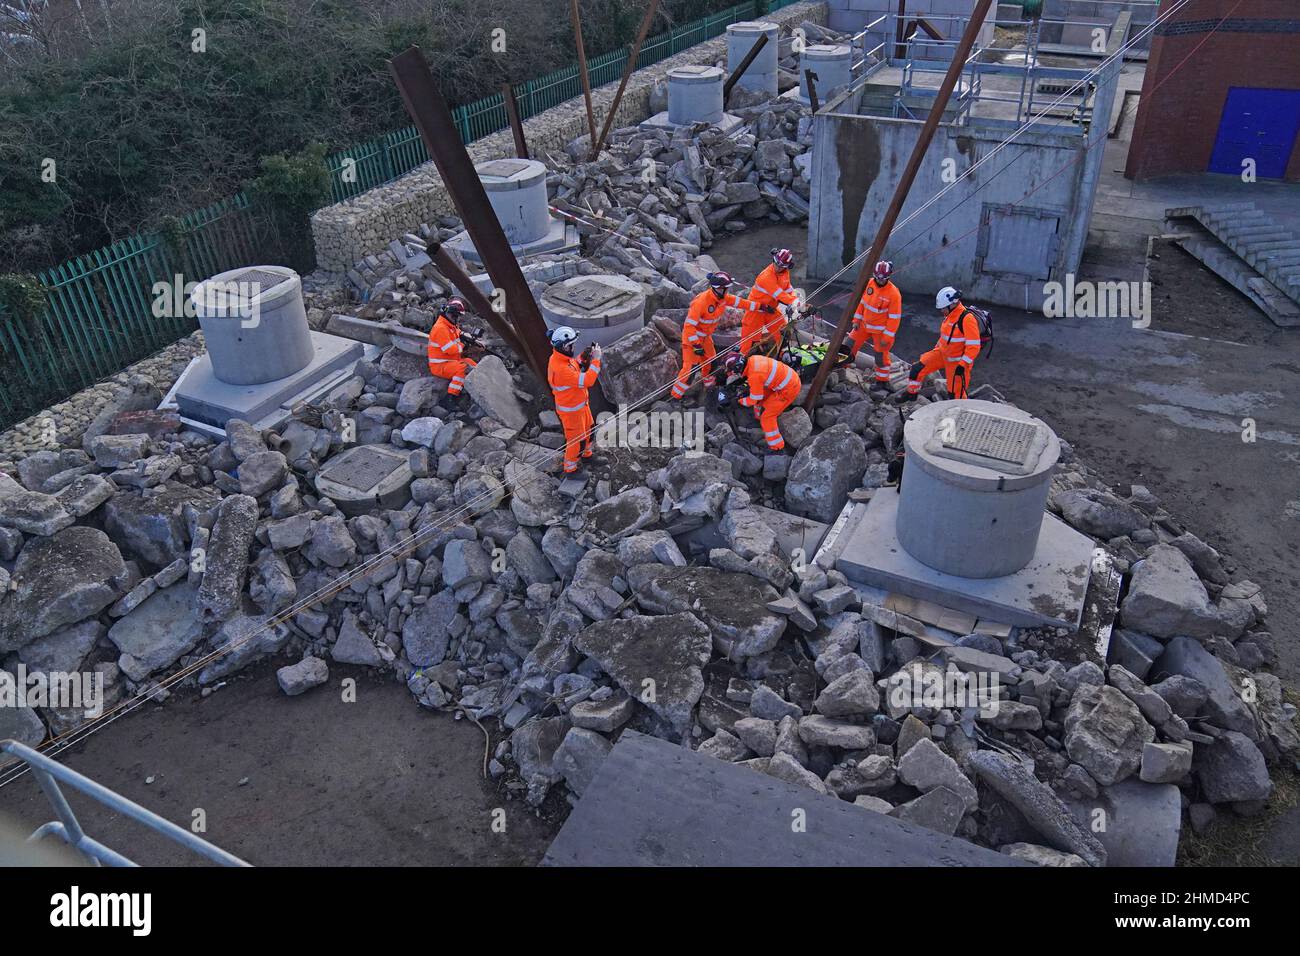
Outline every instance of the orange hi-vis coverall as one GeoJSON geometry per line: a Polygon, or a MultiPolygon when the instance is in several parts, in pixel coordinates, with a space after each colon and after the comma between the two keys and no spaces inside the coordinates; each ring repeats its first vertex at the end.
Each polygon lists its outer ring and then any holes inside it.
{"type": "Polygon", "coordinates": [[[769,266],[755,278],[749,297],[754,308],[746,312],[742,320],[739,350],[743,354],[759,346],[764,339],[776,338],[786,323],[779,306],[796,304],[797,297],[790,284],[789,270],[778,271],[774,264],[769,266]],[[763,311],[763,307],[771,308],[771,312],[763,311]]]}
{"type": "Polygon", "coordinates": [[[703,376],[708,376],[716,351],[712,337],[719,321],[728,307],[750,311],[757,307],[749,300],[727,293],[720,297],[710,289],[705,289],[691,303],[682,331],[682,367],[672,391],[672,398],[679,400],[685,395],[692,372],[697,364],[701,366],[703,376]],[[696,354],[696,348],[702,349],[703,355],[696,354]]]}
{"type": "Polygon", "coordinates": [[[478,364],[473,360],[464,357],[460,329],[440,315],[430,331],[428,341],[428,362],[431,375],[450,380],[447,392],[451,396],[460,396],[464,386],[464,377],[468,370],[478,364]]]}
{"type": "Polygon", "coordinates": [[[891,369],[891,352],[901,319],[902,301],[900,290],[891,282],[886,281],[882,286],[873,277],[868,283],[854,316],[854,324],[848,336],[855,355],[869,339],[877,355],[875,374],[876,382],[885,383],[889,381],[891,369]]]}
{"type": "Polygon", "coordinates": [[[589,406],[589,389],[597,380],[601,365],[599,358],[594,358],[589,368],[583,370],[579,359],[553,351],[548,368],[548,382],[553,392],[556,413],[562,424],[566,439],[563,470],[567,474],[577,471],[579,457],[591,459],[594,437],[594,419],[589,406]]]}
{"type": "Polygon", "coordinates": [[[740,398],[740,404],[755,408],[769,448],[774,451],[783,450],[785,443],[778,426],[778,419],[781,413],[797,399],[802,385],[798,375],[790,366],[766,356],[754,355],[748,358],[744,368],[744,374],[750,385],[750,395],[740,398]]]}
{"type": "Polygon", "coordinates": [[[950,309],[941,323],[939,335],[935,348],[923,354],[919,359],[920,371],[913,369],[908,386],[909,394],[918,394],[925,377],[942,368],[945,372],[947,388],[952,399],[963,399],[967,397],[974,361],[981,348],[980,326],[977,319],[959,300],[950,309]]]}

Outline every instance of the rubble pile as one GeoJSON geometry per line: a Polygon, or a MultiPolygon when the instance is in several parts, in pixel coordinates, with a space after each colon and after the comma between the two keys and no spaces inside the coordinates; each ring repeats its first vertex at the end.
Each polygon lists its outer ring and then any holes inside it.
{"type": "MultiPolygon", "coordinates": [[[[838,572],[780,548],[781,512],[832,520],[846,502],[879,492],[901,437],[901,412],[855,368],[836,373],[814,418],[795,408],[781,422],[793,455],[765,455],[752,424],[709,407],[704,451],[606,449],[578,498],[561,494],[555,474],[563,435],[533,381],[490,355],[467,377],[470,402],[451,409],[411,355],[395,347],[276,433],[232,421],[225,442],[177,429],[167,415],[130,413],[79,447],[36,453],[0,470],[0,649],[5,667],[104,673],[111,703],[138,694],[167,695],[155,682],[192,663],[201,666],[182,683],[210,692],[242,667],[267,656],[293,661],[276,673],[286,695],[324,684],[337,664],[392,672],[425,708],[456,711],[499,729],[489,773],[536,807],[559,785],[579,796],[622,729],[632,727],[895,817],[1054,865],[1104,864],[1108,848],[1078,815],[1102,801],[1133,803],[1132,788],[1173,795],[1151,827],[1178,830],[1184,804],[1200,829],[1221,809],[1255,814],[1272,791],[1267,762],[1295,756],[1300,744],[1277,678],[1265,671],[1276,654],[1260,589],[1167,514],[1145,488],[1121,497],[1069,457],[1054,480],[1049,508],[1105,546],[1129,579],[1107,659],[1063,633],[1025,629],[996,634],[946,632],[896,607],[867,600],[838,572]],[[378,444],[404,455],[413,477],[408,504],[347,515],[313,485],[324,464],[354,445],[378,444]],[[900,686],[968,687],[996,675],[992,706],[959,706],[899,693],[900,686]],[[143,430],[117,434],[122,420],[143,430]]],[[[32,743],[77,725],[79,712],[25,712],[15,732],[32,743]]],[[[652,327],[611,346],[612,365],[643,336],[672,321],[661,314],[652,327]]]]}

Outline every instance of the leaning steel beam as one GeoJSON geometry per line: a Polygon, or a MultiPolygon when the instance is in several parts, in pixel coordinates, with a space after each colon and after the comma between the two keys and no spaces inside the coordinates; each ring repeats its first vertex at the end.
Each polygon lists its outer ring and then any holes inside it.
{"type": "Polygon", "coordinates": [[[589,131],[589,144],[595,144],[597,136],[589,74],[582,33],[579,6],[579,0],[571,0],[571,17],[574,31],[575,45],[577,53],[579,72],[584,98],[589,131]]]}
{"type": "Polygon", "coordinates": [[[517,157],[526,161],[530,158],[522,124],[518,110],[517,102],[511,84],[507,83],[502,85],[502,97],[513,136],[517,157]]]}
{"type": "Polygon", "coordinates": [[[495,286],[504,293],[506,309],[525,351],[521,356],[540,379],[544,382],[549,348],[544,320],[462,141],[447,103],[438,91],[423,53],[418,47],[413,47],[391,59],[390,68],[409,114],[420,133],[423,141],[495,286]]]}
{"type": "Polygon", "coordinates": [[[736,68],[724,83],[723,94],[723,104],[725,109],[734,86],[741,78],[757,56],[767,43],[769,39],[767,33],[761,33],[756,41],[736,68]]]}
{"type": "Polygon", "coordinates": [[[529,351],[511,326],[492,305],[472,281],[452,255],[439,243],[433,243],[426,250],[435,264],[466,301],[470,310],[484,318],[510,349],[522,357],[528,357],[529,351]]]}
{"type": "Polygon", "coordinates": [[[873,270],[891,233],[958,80],[974,45],[975,41],[993,0],[978,0],[950,63],[931,110],[924,123],[913,151],[896,187],[892,200],[880,224],[874,240],[862,264],[853,292],[846,303],[844,311],[831,337],[826,355],[815,376],[803,406],[811,412],[835,362],[836,357],[873,270]]]}
{"type": "Polygon", "coordinates": [[[804,73],[807,92],[809,97],[811,114],[815,114],[821,111],[816,88],[817,74],[810,69],[805,69],[804,73]]]}
{"type": "Polygon", "coordinates": [[[640,51],[658,8],[659,0],[652,0],[642,23],[632,48],[617,91],[608,111],[597,141],[592,143],[592,148],[589,159],[594,161],[598,156],[611,128],[631,73],[635,70],[640,51]]]}

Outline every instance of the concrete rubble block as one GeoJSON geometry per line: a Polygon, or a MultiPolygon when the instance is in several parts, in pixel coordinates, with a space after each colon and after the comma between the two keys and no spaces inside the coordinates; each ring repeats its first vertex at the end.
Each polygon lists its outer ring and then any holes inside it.
{"type": "Polygon", "coordinates": [[[112,625],[107,636],[120,652],[118,664],[126,675],[137,682],[142,681],[152,673],[168,668],[198,645],[203,635],[203,623],[196,607],[197,588],[187,583],[181,583],[158,591],[112,625]]]}
{"type": "Polygon", "coordinates": [[[297,696],[313,688],[327,683],[329,678],[328,665],[319,658],[308,656],[295,664],[279,668],[276,673],[277,681],[282,691],[289,696],[297,696]]]}
{"type": "Polygon", "coordinates": [[[540,527],[552,523],[567,511],[570,500],[558,491],[559,482],[543,471],[524,463],[512,461],[505,466],[506,486],[509,490],[511,512],[520,525],[527,527],[540,527]]]}
{"type": "Polygon", "coordinates": [[[777,553],[777,538],[775,533],[758,512],[751,508],[728,510],[719,525],[719,529],[730,548],[747,561],[758,556],[777,553]]]}
{"type": "Polygon", "coordinates": [[[778,426],[787,445],[791,448],[797,450],[803,447],[813,436],[813,423],[807,411],[801,406],[797,406],[782,413],[778,418],[778,426]]]}
{"type": "Polygon", "coordinates": [[[973,812],[978,806],[978,796],[975,786],[966,776],[955,761],[928,738],[917,741],[897,762],[897,772],[899,780],[925,793],[942,786],[958,795],[963,800],[964,812],[973,812]]]}
{"type": "Polygon", "coordinates": [[[555,754],[566,737],[571,725],[567,717],[558,716],[549,718],[537,718],[518,727],[511,737],[511,753],[519,769],[520,777],[529,787],[528,803],[535,806],[541,803],[549,787],[563,779],[563,774],[555,765],[555,754]]]}
{"type": "Polygon", "coordinates": [[[680,368],[680,359],[655,328],[648,326],[621,338],[604,349],[601,373],[597,380],[602,392],[612,405],[633,404],[645,395],[662,390],[676,378],[680,368]]]}
{"type": "Polygon", "coordinates": [[[870,726],[848,723],[817,715],[803,717],[799,721],[799,736],[806,745],[832,747],[848,750],[868,750],[875,744],[874,732],[870,726]]]}
{"type": "Polygon", "coordinates": [[[491,558],[479,542],[457,538],[448,543],[444,551],[443,564],[443,583],[449,588],[457,588],[463,585],[484,582],[492,577],[491,558]]]}
{"type": "Polygon", "coordinates": [[[555,770],[560,773],[571,790],[580,796],[590,784],[601,764],[612,748],[611,743],[598,733],[578,727],[571,727],[555,751],[552,760],[555,770]]]}
{"type": "Polygon", "coordinates": [[[505,548],[507,561],[510,567],[514,569],[526,584],[549,584],[556,580],[557,576],[553,567],[531,536],[522,531],[511,537],[505,548]]]}
{"type": "Polygon", "coordinates": [[[777,737],[777,725],[774,721],[757,717],[747,717],[734,722],[733,731],[746,747],[761,757],[770,757],[774,755],[777,737]]]}
{"type": "Polygon", "coordinates": [[[864,667],[843,674],[832,681],[819,694],[814,705],[817,711],[823,715],[831,718],[861,716],[874,713],[879,709],[880,698],[873,674],[864,667]]]}
{"type": "Polygon", "coordinates": [[[1134,531],[1149,526],[1149,519],[1139,511],[1108,492],[1087,488],[1070,490],[1054,497],[1054,502],[1058,506],[1065,521],[1078,530],[1103,540],[1129,535],[1134,531]]]}
{"type": "Polygon", "coordinates": [[[397,414],[408,419],[414,419],[429,411],[447,391],[450,380],[428,375],[407,380],[399,392],[395,408],[397,414]]]}
{"type": "Polygon", "coordinates": [[[698,752],[729,762],[737,762],[754,757],[754,753],[746,746],[740,738],[729,732],[725,728],[719,727],[711,738],[706,740],[697,748],[698,752]]]}
{"type": "Polygon", "coordinates": [[[1141,763],[1143,747],[1154,740],[1155,731],[1145,720],[1137,706],[1115,688],[1110,686],[1082,685],[1074,691],[1065,719],[1064,746],[1071,759],[1081,765],[1103,786],[1115,784],[1137,771],[1141,763]]]}
{"type": "Polygon", "coordinates": [[[1294,710],[1289,710],[1283,698],[1283,684],[1275,674],[1258,673],[1253,675],[1257,688],[1257,697],[1255,707],[1260,723],[1268,739],[1280,753],[1294,758],[1300,754],[1300,731],[1297,727],[1294,710]]]}
{"type": "Polygon", "coordinates": [[[674,538],[666,531],[659,530],[642,532],[622,539],[618,542],[618,551],[619,559],[624,566],[629,567],[640,564],[660,563],[676,567],[685,567],[687,562],[674,538]]]}
{"type": "Polygon", "coordinates": [[[780,721],[787,717],[800,718],[803,713],[799,706],[786,700],[765,684],[761,684],[754,688],[749,701],[750,711],[754,717],[771,721],[780,721]]]}
{"type": "Polygon", "coordinates": [[[264,615],[246,615],[240,614],[225,622],[209,640],[212,650],[221,654],[199,672],[199,683],[206,686],[237,672],[253,662],[282,652],[288,643],[291,635],[287,625],[264,615]]]}
{"type": "Polygon", "coordinates": [[[241,463],[251,456],[267,450],[267,445],[260,431],[248,422],[237,418],[232,418],[227,421],[225,428],[227,442],[236,460],[241,463]]]}
{"type": "Polygon", "coordinates": [[[644,486],[638,486],[611,497],[589,508],[585,519],[584,534],[599,540],[613,542],[639,531],[656,522],[659,516],[658,502],[653,490],[644,486]]]}
{"type": "Polygon", "coordinates": [[[250,560],[249,551],[254,542],[259,510],[256,499],[241,493],[224,498],[219,507],[203,564],[204,570],[202,581],[196,596],[197,604],[208,620],[225,621],[239,610],[250,560]]]}
{"type": "Polygon", "coordinates": [[[1148,635],[1122,628],[1113,632],[1107,655],[1108,663],[1122,665],[1139,680],[1146,680],[1153,663],[1163,651],[1164,647],[1163,643],[1148,635]]]}
{"type": "Polygon", "coordinates": [[[603,700],[598,701],[589,699],[574,704],[569,710],[569,715],[574,727],[605,733],[613,733],[629,721],[635,710],[635,701],[625,693],[620,691],[603,700]]]}
{"type": "Polygon", "coordinates": [[[17,651],[17,658],[32,672],[52,673],[57,672],[69,673],[79,670],[86,657],[106,633],[107,628],[94,617],[61,628],[29,643],[17,651]]]}
{"type": "Polygon", "coordinates": [[[469,370],[465,377],[465,389],[474,401],[490,418],[515,431],[523,429],[528,422],[527,411],[516,396],[514,381],[502,360],[495,355],[488,354],[478,361],[477,365],[469,370]]]}
{"type": "Polygon", "coordinates": [[[819,434],[797,452],[790,468],[785,488],[787,506],[794,512],[825,522],[833,522],[847,500],[848,492],[858,486],[867,464],[864,441],[845,425],[835,425],[819,434]]]}
{"type": "Polygon", "coordinates": [[[1107,669],[1107,682],[1118,689],[1137,706],[1146,720],[1155,727],[1160,727],[1170,720],[1172,710],[1169,704],[1158,694],[1139,680],[1123,666],[1116,664],[1107,669]]]}
{"type": "Polygon", "coordinates": [[[1150,784],[1131,778],[1115,785],[1103,788],[1095,799],[1069,801],[1069,808],[1077,824],[1092,833],[1105,849],[1107,867],[1171,867],[1175,865],[1182,818],[1181,801],[1178,788],[1170,784],[1150,784]]]}
{"type": "Polygon", "coordinates": [[[659,616],[637,616],[594,623],[580,632],[573,641],[577,650],[591,658],[632,697],[642,702],[681,734],[688,730],[693,710],[705,690],[702,669],[712,656],[709,628],[694,615],[685,612],[659,616]]]}
{"type": "Polygon", "coordinates": [[[1156,545],[1134,566],[1128,592],[1120,607],[1120,618],[1125,627],[1163,639],[1184,636],[1203,639],[1218,635],[1234,639],[1242,631],[1226,621],[1210,600],[1205,588],[1183,552],[1170,545],[1156,545]]]}
{"type": "Polygon", "coordinates": [[[114,496],[117,490],[113,482],[103,476],[88,474],[77,478],[55,494],[64,509],[78,519],[91,513],[114,496]]]}
{"type": "Polygon", "coordinates": [[[1144,748],[1139,776],[1142,781],[1148,783],[1177,783],[1185,778],[1191,769],[1193,745],[1190,741],[1169,743],[1147,743],[1144,748]]]}
{"type": "Polygon", "coordinates": [[[831,795],[831,792],[825,783],[815,774],[808,770],[787,753],[779,753],[771,758],[767,766],[767,774],[790,783],[806,787],[820,794],[831,795]]]}
{"type": "Polygon", "coordinates": [[[118,599],[126,589],[129,580],[128,569],[118,548],[101,530],[85,526],[74,526],[62,530],[49,537],[32,537],[24,546],[15,563],[7,592],[0,600],[0,654],[16,650],[63,627],[94,616],[118,599]]]}
{"type": "Polygon", "coordinates": [[[1166,643],[1164,653],[1153,663],[1151,675],[1164,685],[1166,677],[1177,676],[1193,679],[1202,686],[1206,695],[1204,707],[1186,716],[1203,716],[1216,726],[1229,730],[1239,731],[1252,739],[1257,739],[1258,729],[1254,714],[1242,698],[1242,688],[1233,684],[1219,659],[1215,657],[1199,642],[1189,637],[1179,636],[1166,643]]]}
{"type": "Polygon", "coordinates": [[[934,830],[950,836],[954,834],[964,814],[964,802],[961,796],[943,787],[938,787],[908,802],[894,807],[888,815],[904,822],[934,830]]]}
{"type": "Polygon", "coordinates": [[[417,606],[404,622],[402,630],[402,645],[411,664],[417,667],[425,667],[440,664],[446,657],[451,641],[464,632],[468,622],[459,612],[459,604],[451,590],[443,590],[434,594],[423,604],[417,606]]]}
{"type": "Polygon", "coordinates": [[[357,546],[355,540],[350,533],[344,518],[334,515],[313,521],[310,539],[303,553],[313,563],[322,564],[335,568],[342,568],[352,563],[357,557],[357,546]]]}
{"type": "Polygon", "coordinates": [[[1191,768],[1205,800],[1213,804],[1267,800],[1274,789],[1262,753],[1251,739],[1235,731],[1228,731],[1209,744],[1196,745],[1191,768]]]}
{"type": "Polygon", "coordinates": [[[720,653],[735,659],[747,658],[772,650],[785,632],[787,618],[766,610],[766,602],[779,596],[770,586],[747,574],[737,574],[706,567],[673,567],[657,565],[635,565],[627,571],[627,579],[643,608],[663,614],[689,611],[701,619],[712,633],[714,645],[720,653]]]}
{"type": "Polygon", "coordinates": [[[1018,811],[1029,825],[1056,849],[1075,854],[1092,866],[1105,866],[1107,861],[1107,849],[1090,830],[1076,821],[1070,810],[1047,785],[1040,782],[1029,769],[1002,754],[991,751],[978,751],[967,756],[967,764],[977,778],[1018,811]]]}
{"type": "Polygon", "coordinates": [[[386,658],[358,622],[356,615],[349,612],[345,615],[339,631],[339,635],[330,652],[332,659],[339,663],[366,666],[379,666],[386,663],[386,658]]]}
{"type": "Polygon", "coordinates": [[[154,566],[165,566],[179,557],[188,557],[188,529],[185,515],[187,508],[193,511],[206,512],[215,507],[221,499],[216,489],[209,487],[194,489],[181,485],[170,485],[146,498],[133,491],[120,491],[105,504],[102,513],[105,532],[127,553],[154,566]]]}
{"type": "Polygon", "coordinates": [[[0,526],[15,529],[23,533],[40,536],[49,536],[73,524],[76,518],[67,511],[56,496],[28,490],[4,473],[0,473],[0,526]]]}
{"type": "Polygon", "coordinates": [[[279,487],[288,473],[288,463],[283,454],[277,451],[265,451],[251,455],[240,463],[238,474],[241,493],[256,498],[279,487]]]}
{"type": "Polygon", "coordinates": [[[1087,867],[1088,863],[1074,853],[1068,853],[1035,844],[1023,843],[1013,843],[999,847],[999,852],[1018,860],[1038,866],[1055,867],[1087,867]]]}

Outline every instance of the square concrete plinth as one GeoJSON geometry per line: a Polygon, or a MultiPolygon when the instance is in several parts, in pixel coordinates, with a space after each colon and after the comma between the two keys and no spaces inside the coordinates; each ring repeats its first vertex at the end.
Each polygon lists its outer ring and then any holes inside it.
{"type": "MultiPolygon", "coordinates": [[[[638,127],[642,131],[652,132],[662,130],[670,133],[687,127],[670,122],[667,110],[654,115],[640,123],[638,127]]],[[[718,122],[710,124],[725,135],[737,128],[742,122],[741,117],[728,113],[723,113],[722,117],[718,122]]]]}
{"type": "Polygon", "coordinates": [[[328,390],[364,356],[364,349],[361,343],[351,339],[314,331],[310,333],[315,351],[312,361],[297,373],[271,382],[255,385],[232,385],[216,379],[210,357],[206,352],[192,363],[168,397],[176,404],[183,420],[208,433],[220,433],[229,419],[238,418],[261,428],[274,427],[283,421],[295,403],[311,400],[328,390]]]}
{"type": "MultiPolygon", "coordinates": [[[[579,246],[579,238],[576,227],[552,215],[546,235],[531,242],[510,246],[518,260],[546,253],[562,253],[577,250],[579,246]]],[[[458,251],[467,261],[481,265],[482,261],[467,231],[462,231],[447,241],[445,245],[458,251]]]]}
{"type": "Polygon", "coordinates": [[[1011,575],[986,579],[971,579],[945,574],[916,561],[898,542],[895,525],[899,496],[893,489],[880,489],[867,504],[854,504],[843,530],[833,542],[835,567],[853,581],[932,602],[942,606],[1017,626],[1061,626],[1075,629],[1080,625],[1091,569],[1094,542],[1051,515],[1045,514],[1035,556],[1025,568],[1011,575]]]}

